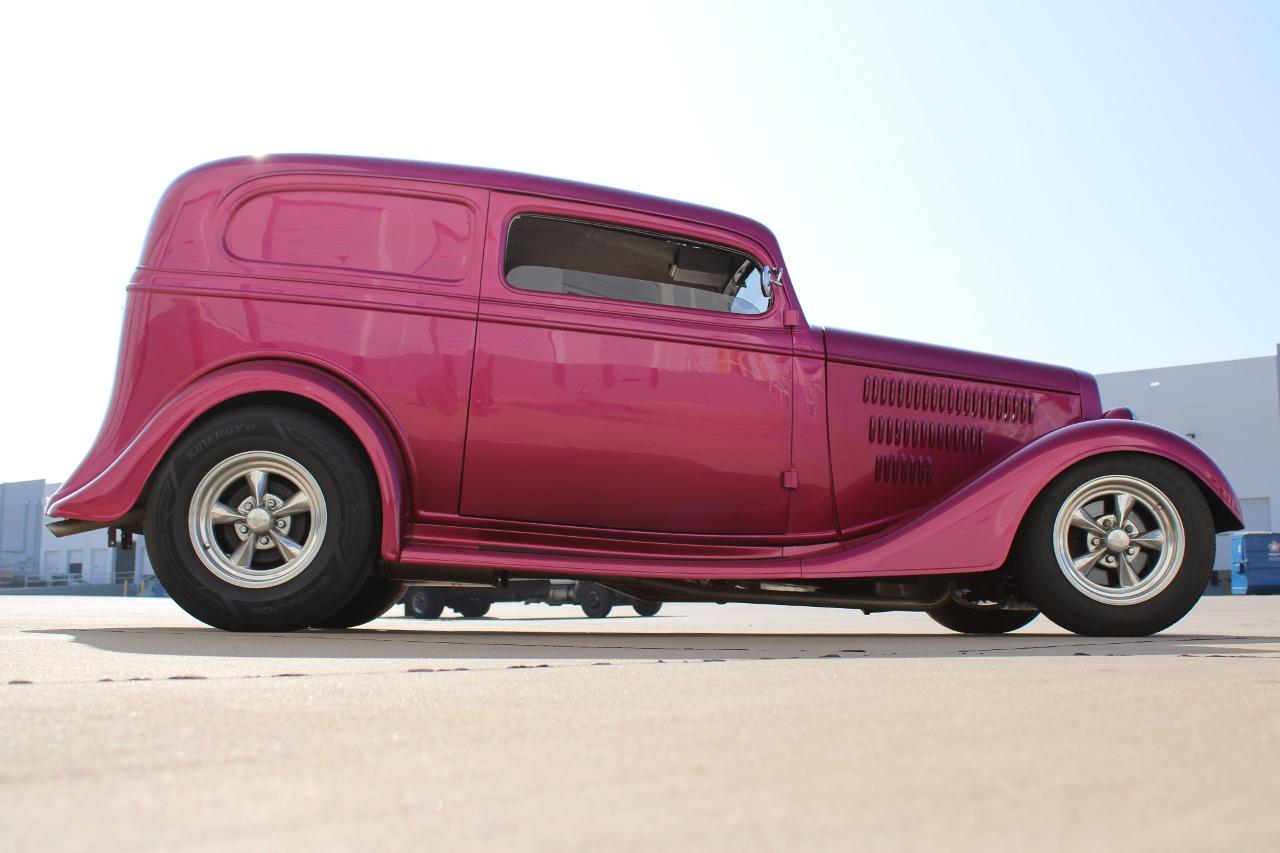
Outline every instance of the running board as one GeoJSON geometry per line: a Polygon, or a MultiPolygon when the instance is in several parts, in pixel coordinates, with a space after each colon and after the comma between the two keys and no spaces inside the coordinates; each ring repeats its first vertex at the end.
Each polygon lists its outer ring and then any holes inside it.
{"type": "Polygon", "coordinates": [[[573,554],[554,554],[492,548],[461,548],[422,544],[409,544],[402,549],[399,563],[386,566],[383,571],[390,576],[405,580],[428,579],[452,571],[461,571],[469,574],[504,573],[512,575],[562,577],[568,576],[665,578],[674,580],[701,579],[758,579],[793,580],[800,577],[801,565],[799,557],[720,560],[654,559],[619,557],[589,557],[573,554]]]}

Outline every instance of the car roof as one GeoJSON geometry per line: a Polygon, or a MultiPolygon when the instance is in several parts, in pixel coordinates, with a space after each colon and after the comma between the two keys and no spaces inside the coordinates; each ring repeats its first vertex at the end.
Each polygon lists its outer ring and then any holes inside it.
{"type": "Polygon", "coordinates": [[[428,181],[567,200],[657,214],[736,232],[758,243],[779,263],[780,259],[776,238],[766,226],[750,218],[714,208],[660,197],[581,182],[489,168],[382,158],[312,154],[271,154],[231,158],[212,162],[192,169],[175,181],[174,188],[191,180],[212,177],[212,172],[227,171],[242,177],[264,177],[269,175],[316,171],[428,181]]]}

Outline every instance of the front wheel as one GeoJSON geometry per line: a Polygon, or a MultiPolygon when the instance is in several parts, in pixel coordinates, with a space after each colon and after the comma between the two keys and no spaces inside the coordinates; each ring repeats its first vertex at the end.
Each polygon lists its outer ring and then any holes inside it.
{"type": "Polygon", "coordinates": [[[596,583],[582,582],[577,585],[575,594],[576,600],[588,618],[606,618],[613,608],[613,594],[609,589],[596,583]]]}
{"type": "Polygon", "coordinates": [[[411,618],[424,619],[435,619],[441,616],[446,605],[446,594],[441,590],[436,588],[422,587],[414,587],[409,590],[404,602],[406,616],[411,618]]]}
{"type": "Polygon", "coordinates": [[[1214,528],[1207,503],[1197,484],[1183,470],[1164,460],[1139,454],[1115,454],[1088,460],[1064,473],[1040,494],[1025,519],[1013,553],[1017,579],[1025,594],[1051,621],[1078,634],[1094,636],[1144,636],[1164,630],[1187,614],[1205,590],[1214,560],[1214,528]]]}
{"type": "Polygon", "coordinates": [[[662,606],[662,602],[636,601],[633,605],[634,612],[643,617],[650,617],[656,615],[660,610],[662,606]]]}

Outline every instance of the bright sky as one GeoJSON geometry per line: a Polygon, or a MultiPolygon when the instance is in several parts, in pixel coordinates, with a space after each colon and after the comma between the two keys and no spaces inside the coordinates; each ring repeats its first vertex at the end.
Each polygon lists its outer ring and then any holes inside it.
{"type": "Polygon", "coordinates": [[[235,154],[302,151],[386,156],[500,167],[596,182],[722,207],[761,219],[777,233],[811,322],[1062,363],[1100,372],[1271,354],[1280,336],[1280,6],[1269,2],[734,3],[258,3],[113,4],[8,3],[0,13],[4,186],[0,217],[8,295],[0,326],[4,398],[0,480],[66,477],[88,448],[107,405],[124,296],[154,205],[170,180],[194,164],[235,154]]]}

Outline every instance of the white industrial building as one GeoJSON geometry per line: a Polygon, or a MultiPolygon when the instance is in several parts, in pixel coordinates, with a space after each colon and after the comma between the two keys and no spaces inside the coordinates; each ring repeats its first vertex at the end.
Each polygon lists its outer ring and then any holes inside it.
{"type": "Polygon", "coordinates": [[[107,548],[107,532],[102,529],[60,538],[50,533],[45,526],[51,519],[43,514],[46,499],[55,492],[59,484],[35,480],[0,484],[0,574],[6,582],[21,586],[88,586],[118,585],[125,589],[138,590],[148,588],[154,575],[142,537],[134,537],[134,548],[128,551],[107,548]]]}
{"type": "MultiPolygon", "coordinates": [[[[50,580],[66,577],[74,581],[92,584],[104,584],[129,582],[138,583],[155,574],[147,556],[144,539],[139,536],[133,538],[133,558],[121,560],[120,555],[107,547],[107,535],[104,529],[58,538],[42,525],[54,519],[43,516],[42,523],[40,573],[41,579],[50,580]]],[[[60,484],[54,483],[45,485],[44,494],[45,500],[56,491],[60,484]]]]}

